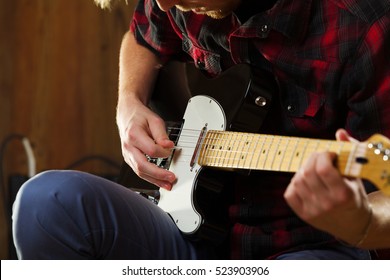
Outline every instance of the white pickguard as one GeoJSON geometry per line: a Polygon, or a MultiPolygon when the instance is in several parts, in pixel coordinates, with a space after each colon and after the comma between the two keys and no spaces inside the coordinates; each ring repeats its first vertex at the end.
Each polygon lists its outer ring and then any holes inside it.
{"type": "Polygon", "coordinates": [[[195,209],[193,201],[193,195],[196,178],[201,168],[196,161],[192,168],[190,165],[202,129],[206,126],[208,130],[226,130],[226,118],[222,108],[216,100],[207,96],[198,95],[189,100],[184,116],[184,124],[177,145],[178,148],[175,153],[169,169],[177,176],[177,181],[174,185],[171,191],[160,189],[160,198],[158,206],[171,215],[178,228],[185,234],[191,234],[197,231],[202,223],[202,217],[195,209]]]}

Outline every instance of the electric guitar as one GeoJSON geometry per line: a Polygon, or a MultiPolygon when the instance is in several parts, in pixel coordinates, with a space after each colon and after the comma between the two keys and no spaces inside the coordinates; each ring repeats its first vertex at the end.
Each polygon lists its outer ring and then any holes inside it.
{"type": "Polygon", "coordinates": [[[175,173],[178,179],[171,191],[161,189],[158,205],[170,215],[182,233],[188,236],[194,236],[206,222],[201,209],[197,208],[198,203],[194,200],[194,196],[197,191],[198,176],[203,168],[264,170],[286,172],[295,172],[314,151],[331,151],[338,155],[336,165],[341,174],[350,177],[368,179],[385,193],[390,195],[390,146],[389,141],[386,137],[379,135],[372,136],[367,142],[361,143],[343,142],[339,141],[269,135],[241,132],[225,131],[227,125],[225,114],[220,104],[214,99],[208,96],[198,95],[190,99],[183,118],[183,125],[177,131],[178,137],[174,151],[171,157],[166,160],[162,167],[170,170],[175,173]]]}
{"type": "MultiPolygon", "coordinates": [[[[181,106],[173,106],[178,110],[172,109],[172,102],[183,97],[182,93],[174,93],[167,99],[167,86],[158,82],[154,95],[158,107],[169,113],[164,119],[171,118],[173,111],[181,111],[179,118],[185,113],[178,125],[169,127],[168,131],[176,146],[170,157],[164,159],[148,158],[151,162],[176,174],[177,180],[170,192],[160,188],[158,197],[152,200],[161,208],[168,213],[181,231],[187,237],[213,243],[222,239],[228,232],[227,206],[229,194],[226,186],[231,183],[229,170],[262,170],[286,172],[295,172],[314,151],[332,151],[338,155],[336,165],[340,172],[345,176],[368,179],[385,193],[390,195],[390,147],[388,139],[380,135],[374,135],[366,143],[355,143],[316,139],[257,134],[272,100],[272,92],[278,89],[266,72],[253,74],[253,69],[245,65],[238,65],[226,71],[218,79],[208,79],[200,75],[191,88],[191,94],[196,96],[181,102],[181,106]],[[267,98],[261,98],[262,103],[257,103],[259,96],[267,98]],[[226,92],[229,92],[229,98],[225,98],[226,92]]],[[[123,185],[137,188],[157,191],[154,186],[139,178],[126,164],[120,176],[123,185]]],[[[162,81],[173,80],[162,77],[162,81]]],[[[177,92],[186,89],[180,88],[177,92]]]]}

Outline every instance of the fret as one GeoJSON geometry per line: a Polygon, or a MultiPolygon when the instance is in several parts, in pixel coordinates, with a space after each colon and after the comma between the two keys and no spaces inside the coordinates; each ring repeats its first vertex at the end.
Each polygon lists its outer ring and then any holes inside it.
{"type": "Polygon", "coordinates": [[[285,160],[282,162],[284,163],[281,168],[281,170],[286,171],[291,171],[292,166],[294,158],[295,155],[296,157],[297,152],[297,148],[299,141],[299,139],[297,138],[290,138],[289,142],[292,143],[293,143],[293,148],[289,149],[287,149],[287,151],[285,154],[285,160]]]}
{"type": "MultiPolygon", "coordinates": [[[[331,146],[331,142],[327,140],[318,140],[317,152],[332,151],[330,150],[331,146]]],[[[334,140],[333,142],[335,142],[334,140]]]]}
{"type": "Polygon", "coordinates": [[[259,169],[263,168],[260,166],[264,165],[261,163],[264,162],[263,153],[267,139],[267,135],[256,135],[256,139],[257,144],[256,147],[257,147],[259,142],[261,143],[260,147],[255,150],[254,151],[253,156],[256,160],[256,162],[253,166],[252,164],[252,169],[259,169]]]}
{"type": "Polygon", "coordinates": [[[304,161],[304,156],[307,146],[308,143],[307,139],[301,138],[295,138],[297,139],[296,148],[295,146],[293,157],[291,161],[290,167],[288,171],[293,172],[293,171],[297,171],[304,161]]]}
{"type": "Polygon", "coordinates": [[[352,150],[356,149],[356,143],[344,142],[339,142],[340,144],[338,151],[339,156],[337,161],[336,164],[342,175],[349,175],[349,171],[350,167],[352,164],[352,158],[350,158],[350,155],[353,155],[352,150]]]}
{"type": "Polygon", "coordinates": [[[214,166],[218,167],[219,165],[220,167],[221,159],[220,154],[222,147],[221,149],[223,142],[223,136],[224,134],[215,133],[215,137],[214,148],[214,154],[213,156],[214,166]]]}
{"type": "Polygon", "coordinates": [[[280,137],[274,137],[273,140],[273,142],[270,147],[270,153],[267,155],[271,158],[268,159],[269,164],[267,170],[274,170],[273,167],[275,159],[277,156],[278,151],[280,146],[279,145],[280,142],[282,138],[280,137]]]}
{"type": "Polygon", "coordinates": [[[250,169],[251,167],[250,163],[252,158],[253,158],[253,153],[254,149],[253,144],[253,134],[247,133],[245,135],[245,139],[243,142],[243,148],[244,146],[243,152],[240,159],[241,163],[240,166],[241,168],[250,169]]]}
{"type": "Polygon", "coordinates": [[[261,170],[270,170],[269,161],[269,157],[270,151],[272,148],[272,144],[275,137],[276,136],[271,135],[267,135],[269,136],[265,139],[265,144],[261,152],[262,152],[261,156],[262,166],[261,170]],[[267,164],[268,162],[268,166],[267,164]]]}
{"type": "Polygon", "coordinates": [[[353,159],[356,151],[357,145],[353,145],[351,150],[347,159],[346,165],[344,170],[344,174],[349,174],[351,169],[351,167],[353,163],[353,159]]]}
{"type": "Polygon", "coordinates": [[[244,143],[243,139],[245,135],[246,134],[240,134],[238,138],[237,139],[237,146],[235,150],[234,149],[235,154],[233,167],[236,168],[241,168],[242,166],[242,161],[243,161],[245,156],[244,151],[244,143]]]}
{"type": "MultiPolygon", "coordinates": [[[[330,147],[329,150],[331,152],[333,152],[339,155],[341,154],[344,148],[344,146],[346,142],[333,142],[330,147]]],[[[342,166],[346,166],[343,164],[343,160],[338,159],[336,163],[338,167],[342,166]]],[[[345,169],[343,168],[342,168],[343,170],[345,169]]]]}
{"type": "Polygon", "coordinates": [[[244,146],[244,142],[243,140],[244,134],[240,134],[240,136],[238,140],[238,145],[236,150],[235,148],[236,155],[234,165],[235,168],[241,168],[242,166],[241,164],[245,157],[245,155],[243,151],[244,146]]]}
{"type": "Polygon", "coordinates": [[[231,150],[232,142],[234,138],[234,135],[232,135],[229,133],[228,133],[224,135],[224,139],[220,156],[223,157],[222,162],[223,166],[228,166],[229,160],[231,156],[231,150]]]}
{"type": "Polygon", "coordinates": [[[216,154],[217,150],[216,149],[218,138],[218,132],[212,132],[214,133],[210,134],[210,149],[209,153],[208,160],[212,166],[216,166],[216,154]]]}
{"type": "Polygon", "coordinates": [[[256,169],[256,164],[258,160],[258,156],[256,156],[257,150],[258,152],[257,145],[258,147],[260,137],[257,135],[252,134],[252,138],[251,142],[253,146],[253,148],[251,150],[251,156],[252,154],[249,164],[249,169],[256,169]],[[256,161],[256,163],[253,162],[254,158],[256,161]]]}
{"type": "Polygon", "coordinates": [[[234,133],[231,135],[234,135],[234,142],[231,148],[231,155],[229,167],[234,168],[236,166],[235,162],[237,161],[237,157],[238,155],[237,151],[239,147],[239,138],[238,140],[239,135],[234,133]]]}
{"type": "Polygon", "coordinates": [[[238,136],[236,134],[224,133],[217,131],[210,131],[207,135],[208,140],[207,145],[204,145],[204,148],[210,150],[207,154],[207,158],[204,164],[208,166],[221,167],[225,167],[231,165],[233,155],[232,151],[235,145],[235,140],[238,136]]]}
{"type": "Polygon", "coordinates": [[[234,159],[236,156],[236,151],[238,143],[237,140],[238,134],[236,134],[229,132],[226,136],[230,138],[229,145],[224,149],[226,152],[226,159],[224,160],[225,164],[225,167],[233,168],[234,164],[234,159]]]}
{"type": "Polygon", "coordinates": [[[296,144],[292,152],[292,158],[288,168],[285,170],[291,172],[296,171],[300,168],[303,163],[315,152],[322,152],[327,151],[334,152],[337,154],[339,154],[341,148],[344,144],[340,142],[333,141],[327,140],[319,140],[315,139],[297,138],[296,144]]]}
{"type": "Polygon", "coordinates": [[[218,132],[216,132],[212,134],[212,153],[210,159],[212,163],[212,165],[217,167],[218,165],[219,160],[218,153],[219,155],[220,140],[220,136],[223,135],[218,133],[218,132]]]}
{"type": "Polygon", "coordinates": [[[339,155],[342,151],[346,142],[335,142],[335,141],[331,144],[329,152],[333,152],[339,155]]]}
{"type": "Polygon", "coordinates": [[[259,141],[261,144],[259,148],[254,151],[254,158],[256,159],[256,163],[252,166],[252,169],[259,169],[260,164],[261,152],[263,149],[265,143],[266,135],[256,135],[257,143],[258,145],[259,141]]]}
{"type": "Polygon", "coordinates": [[[302,159],[299,166],[296,167],[299,168],[310,156],[311,155],[315,152],[316,152],[317,143],[312,141],[313,140],[307,139],[306,138],[306,143],[304,151],[302,155],[302,159]]]}
{"type": "MultiPolygon", "coordinates": [[[[361,173],[362,169],[362,164],[357,161],[359,160],[355,160],[351,162],[351,166],[349,170],[344,174],[346,175],[354,177],[358,177],[361,173]]],[[[366,153],[367,151],[366,146],[362,143],[358,143],[357,142],[356,147],[354,154],[354,158],[357,159],[359,158],[362,159],[367,157],[366,153]]],[[[375,164],[371,163],[371,166],[375,168],[376,168],[375,164]]]]}
{"type": "Polygon", "coordinates": [[[274,157],[272,165],[272,170],[279,171],[283,170],[281,169],[284,161],[285,163],[285,155],[288,150],[290,139],[289,137],[279,137],[279,139],[276,149],[277,147],[277,151],[274,157]]]}
{"type": "Polygon", "coordinates": [[[230,136],[229,138],[229,134],[223,134],[222,137],[222,141],[220,149],[220,154],[219,156],[221,161],[219,162],[219,166],[224,167],[222,166],[226,166],[226,160],[229,156],[228,155],[231,138],[230,136]]]}
{"type": "Polygon", "coordinates": [[[209,165],[208,160],[210,152],[211,140],[212,131],[208,131],[205,136],[203,142],[201,146],[201,149],[199,155],[198,162],[202,167],[202,165],[207,166],[209,165]]]}

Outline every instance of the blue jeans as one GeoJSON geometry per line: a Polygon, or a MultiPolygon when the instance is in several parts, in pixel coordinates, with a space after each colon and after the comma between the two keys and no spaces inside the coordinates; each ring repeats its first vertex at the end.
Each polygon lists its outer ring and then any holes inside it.
{"type": "MultiPolygon", "coordinates": [[[[75,171],[46,171],[34,177],[24,184],[20,190],[14,203],[13,224],[14,241],[19,259],[189,259],[212,258],[204,248],[200,248],[183,237],[169,216],[153,203],[133,191],[106,179],[86,173],[75,171]]],[[[369,259],[369,252],[340,245],[340,248],[325,250],[313,250],[296,252],[279,256],[279,258],[300,259],[369,259]]]]}

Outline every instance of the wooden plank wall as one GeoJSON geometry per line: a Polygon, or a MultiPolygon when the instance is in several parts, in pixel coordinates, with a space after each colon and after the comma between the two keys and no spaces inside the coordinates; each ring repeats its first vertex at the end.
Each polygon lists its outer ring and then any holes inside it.
{"type": "MultiPolygon", "coordinates": [[[[31,141],[35,155],[38,172],[49,169],[63,169],[83,158],[92,155],[105,156],[118,165],[122,162],[115,120],[115,109],[117,92],[118,58],[120,44],[123,34],[127,31],[135,0],[129,0],[127,6],[123,0],[110,11],[104,11],[94,5],[93,0],[21,0],[13,1],[1,0],[0,5],[0,140],[3,144],[5,139],[11,135],[18,134],[26,136],[31,141]]],[[[2,159],[3,175],[5,180],[12,174],[27,174],[26,156],[19,140],[15,138],[7,143],[2,159]]],[[[0,204],[0,259],[7,259],[9,230],[2,198],[0,204]]],[[[100,160],[90,160],[74,168],[98,174],[117,174],[117,168],[100,160]]],[[[1,197],[7,196],[8,189],[1,189],[1,197]]]]}

